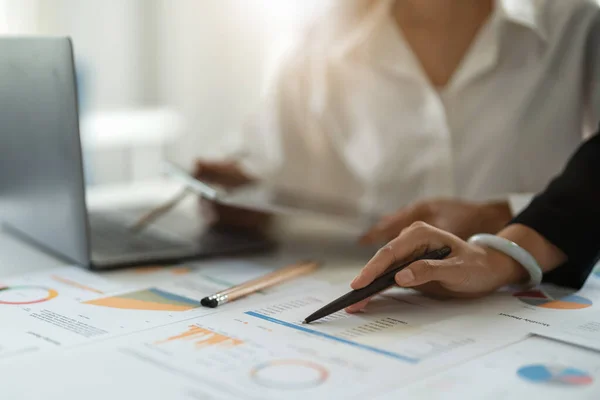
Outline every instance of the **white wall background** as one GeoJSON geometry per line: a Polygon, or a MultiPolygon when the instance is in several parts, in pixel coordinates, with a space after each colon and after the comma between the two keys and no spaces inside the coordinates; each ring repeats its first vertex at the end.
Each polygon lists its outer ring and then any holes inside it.
{"type": "Polygon", "coordinates": [[[219,153],[226,140],[235,140],[235,134],[243,119],[257,105],[271,56],[280,42],[295,32],[297,28],[316,6],[319,1],[311,0],[182,0],[177,1],[161,0],[158,5],[159,71],[159,97],[183,111],[189,125],[190,133],[176,148],[177,155],[184,161],[190,161],[195,155],[208,156],[219,153]]]}
{"type": "MultiPolygon", "coordinates": [[[[296,31],[298,26],[323,2],[316,0],[0,0],[0,34],[34,33],[72,36],[74,42],[82,89],[83,114],[154,107],[167,107],[181,113],[185,122],[183,135],[167,149],[167,155],[189,165],[195,157],[215,157],[234,142],[241,122],[258,103],[270,58],[279,43],[296,31]]],[[[131,160],[127,159],[129,152],[104,151],[90,157],[97,182],[112,182],[126,179],[131,160]]],[[[155,168],[150,176],[158,173],[159,169],[155,168]]],[[[152,165],[160,161],[155,156],[152,165]]]]}

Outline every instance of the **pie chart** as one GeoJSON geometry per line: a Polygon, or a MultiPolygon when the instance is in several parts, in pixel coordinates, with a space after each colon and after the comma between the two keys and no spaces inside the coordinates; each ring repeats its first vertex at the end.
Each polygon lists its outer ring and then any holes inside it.
{"type": "Polygon", "coordinates": [[[0,286],[0,305],[26,305],[40,303],[50,300],[58,296],[58,292],[56,290],[40,286],[24,285],[19,285],[17,286],[0,286]]]}
{"type": "Polygon", "coordinates": [[[295,390],[310,389],[321,385],[328,379],[329,373],[327,369],[320,365],[310,361],[290,359],[292,360],[274,360],[258,365],[251,370],[250,376],[254,382],[261,386],[274,389],[295,390]]]}
{"type": "Polygon", "coordinates": [[[524,303],[529,305],[547,309],[564,310],[571,310],[584,309],[592,306],[592,301],[584,297],[572,294],[566,294],[562,289],[540,289],[536,290],[515,293],[514,296],[524,303]]]}
{"type": "Polygon", "coordinates": [[[539,384],[566,386],[585,386],[593,383],[593,378],[585,371],[575,368],[556,365],[533,364],[533,365],[524,366],[518,370],[517,375],[522,379],[529,382],[539,384]]]}

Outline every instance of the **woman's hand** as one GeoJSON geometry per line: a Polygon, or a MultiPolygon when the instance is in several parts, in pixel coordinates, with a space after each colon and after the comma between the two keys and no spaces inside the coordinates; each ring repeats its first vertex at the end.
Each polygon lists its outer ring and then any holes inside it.
{"type": "Polygon", "coordinates": [[[194,176],[198,179],[208,183],[213,183],[228,188],[235,188],[252,182],[253,179],[246,175],[236,162],[211,162],[199,160],[195,162],[194,176]]]}
{"type": "MultiPolygon", "coordinates": [[[[362,289],[387,270],[390,266],[398,261],[410,259],[429,251],[446,246],[451,247],[452,253],[444,260],[424,260],[416,261],[396,275],[395,281],[400,287],[414,288],[425,293],[440,296],[467,297],[476,297],[488,294],[506,285],[525,281],[528,273],[516,261],[500,252],[470,244],[451,234],[422,222],[416,222],[401,232],[399,236],[376,253],[350,285],[354,289],[362,289]]],[[[368,299],[348,308],[349,313],[362,310],[368,303],[368,299]]]]}
{"type": "Polygon", "coordinates": [[[415,222],[422,221],[436,227],[452,233],[460,238],[465,239],[477,233],[495,233],[502,229],[512,218],[510,208],[507,202],[482,203],[475,203],[456,200],[431,200],[418,202],[410,206],[406,207],[383,219],[359,240],[364,244],[385,243],[396,237],[403,230],[415,222]]]}
{"type": "MultiPolygon", "coordinates": [[[[212,201],[200,198],[200,206],[203,216],[210,225],[214,225],[257,230],[265,230],[269,225],[271,218],[270,214],[219,204],[212,201]]],[[[197,161],[195,165],[195,177],[208,183],[212,183],[230,189],[239,187],[253,182],[253,179],[246,175],[235,162],[213,162],[197,161]]]]}

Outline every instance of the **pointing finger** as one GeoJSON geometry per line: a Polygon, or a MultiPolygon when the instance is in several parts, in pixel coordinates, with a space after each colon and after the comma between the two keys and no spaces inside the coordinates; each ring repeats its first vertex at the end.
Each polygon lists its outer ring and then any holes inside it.
{"type": "Polygon", "coordinates": [[[365,308],[372,298],[372,296],[352,305],[346,308],[346,311],[350,313],[356,313],[361,311],[365,308]]]}

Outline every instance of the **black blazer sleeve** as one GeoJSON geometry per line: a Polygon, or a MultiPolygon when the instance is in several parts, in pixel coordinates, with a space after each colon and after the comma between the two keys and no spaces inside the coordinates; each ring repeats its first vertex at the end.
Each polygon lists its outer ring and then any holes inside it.
{"type": "Polygon", "coordinates": [[[600,254],[600,132],[580,147],[561,174],[551,182],[544,192],[535,197],[531,204],[519,215],[511,223],[523,224],[535,230],[560,249],[568,256],[568,262],[545,276],[545,281],[564,286],[580,288],[585,282],[600,254]]]}

